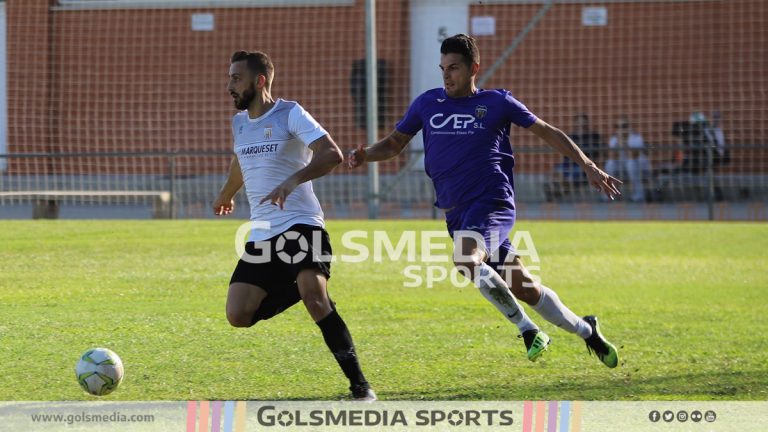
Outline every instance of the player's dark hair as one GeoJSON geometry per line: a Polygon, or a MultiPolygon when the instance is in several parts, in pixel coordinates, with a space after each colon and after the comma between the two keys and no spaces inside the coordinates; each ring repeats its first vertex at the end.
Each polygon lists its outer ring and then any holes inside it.
{"type": "Polygon", "coordinates": [[[254,52],[242,51],[236,51],[231,58],[231,63],[242,61],[246,61],[248,69],[255,75],[264,75],[266,78],[267,89],[270,87],[274,76],[274,66],[271,60],[267,54],[259,51],[254,52]]]}
{"type": "Polygon", "coordinates": [[[480,54],[475,39],[465,34],[457,34],[442,41],[440,52],[443,54],[455,53],[463,56],[467,64],[480,63],[480,54]]]}

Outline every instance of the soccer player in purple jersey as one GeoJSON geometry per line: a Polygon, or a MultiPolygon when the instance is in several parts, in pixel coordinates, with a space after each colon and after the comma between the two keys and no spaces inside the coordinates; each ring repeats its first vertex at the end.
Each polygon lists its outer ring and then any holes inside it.
{"type": "Polygon", "coordinates": [[[441,46],[441,69],[445,87],[426,91],[414,100],[403,118],[389,136],[369,147],[360,146],[349,154],[348,165],[353,168],[365,163],[393,158],[401,152],[419,130],[423,130],[426,172],[433,182],[437,197],[435,205],[445,211],[447,228],[454,241],[454,264],[466,276],[472,278],[485,298],[518,327],[527,349],[527,357],[534,362],[547,348],[551,340],[527,315],[517,302],[516,298],[526,302],[547,321],[584,339],[588,348],[609,368],[618,366],[618,350],[602,336],[595,316],[579,317],[563,304],[554,291],[533,279],[512,247],[508,237],[515,220],[513,171],[514,161],[509,135],[511,124],[528,129],[553,148],[577,163],[585,172],[589,184],[611,198],[620,194],[618,187],[621,182],[596,166],[565,133],[535,116],[506,89],[477,89],[475,81],[479,68],[479,51],[473,38],[460,34],[444,40],[441,46]]]}

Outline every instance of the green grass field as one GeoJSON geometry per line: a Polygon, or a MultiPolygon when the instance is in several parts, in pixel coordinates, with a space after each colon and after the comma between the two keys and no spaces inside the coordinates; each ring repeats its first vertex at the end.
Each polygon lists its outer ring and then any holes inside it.
{"type": "MultiPolygon", "coordinates": [[[[621,349],[621,366],[611,371],[587,353],[583,341],[531,315],[554,340],[549,352],[537,363],[528,362],[515,330],[476,290],[441,282],[433,288],[404,288],[403,262],[334,263],[330,291],[353,335],[367,376],[382,400],[768,400],[768,276],[765,253],[768,242],[768,225],[725,223],[580,223],[522,222],[516,228],[530,232],[541,260],[539,274],[577,314],[598,314],[605,334],[621,349]]],[[[301,305],[248,329],[230,328],[223,313],[227,286],[234,263],[234,232],[241,221],[3,221],[0,231],[0,400],[70,400],[93,399],[80,390],[72,372],[79,355],[89,347],[102,346],[117,351],[125,364],[126,380],[107,400],[338,399],[346,395],[346,382],[323,342],[319,331],[301,305]]],[[[344,253],[340,236],[349,229],[387,230],[396,240],[405,229],[443,230],[441,221],[330,221],[328,227],[337,254],[344,253]]]]}

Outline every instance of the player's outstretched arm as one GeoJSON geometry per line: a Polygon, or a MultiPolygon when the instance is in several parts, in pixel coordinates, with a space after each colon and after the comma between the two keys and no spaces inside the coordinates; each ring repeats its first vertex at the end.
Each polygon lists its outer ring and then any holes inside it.
{"type": "Polygon", "coordinates": [[[545,141],[551,147],[570,159],[579,164],[586,173],[589,183],[599,191],[606,194],[609,198],[613,199],[621,194],[618,188],[622,182],[618,179],[609,175],[599,168],[581,150],[564,132],[557,128],[552,126],[538,118],[535,123],[528,128],[533,133],[545,141]]]}
{"type": "Polygon", "coordinates": [[[231,163],[228,177],[213,205],[213,210],[215,215],[227,215],[232,213],[234,209],[234,197],[243,185],[242,173],[237,156],[234,156],[231,163]]]}
{"type": "Polygon", "coordinates": [[[313,151],[312,159],[306,167],[296,172],[278,186],[260,201],[260,204],[269,201],[273,204],[279,205],[283,210],[285,201],[289,194],[299,185],[303,183],[325,175],[329,173],[337,166],[343,162],[343,156],[341,151],[337,145],[328,134],[309,144],[309,148],[313,151]]]}
{"type": "Polygon", "coordinates": [[[382,140],[367,148],[362,144],[350,152],[348,156],[347,163],[350,168],[355,168],[367,162],[373,162],[385,160],[395,157],[403,151],[413,137],[412,135],[408,135],[395,130],[391,134],[382,140]]]}

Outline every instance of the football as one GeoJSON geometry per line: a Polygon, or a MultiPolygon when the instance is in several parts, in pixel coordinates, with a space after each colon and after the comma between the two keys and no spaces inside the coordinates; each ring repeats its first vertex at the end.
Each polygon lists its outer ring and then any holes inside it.
{"type": "Polygon", "coordinates": [[[114,391],[120,384],[124,376],[124,371],[122,362],[118,355],[109,349],[101,348],[94,348],[87,351],[81,356],[75,368],[76,376],[78,382],[83,389],[91,395],[100,396],[106,395],[114,391]]]}

